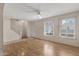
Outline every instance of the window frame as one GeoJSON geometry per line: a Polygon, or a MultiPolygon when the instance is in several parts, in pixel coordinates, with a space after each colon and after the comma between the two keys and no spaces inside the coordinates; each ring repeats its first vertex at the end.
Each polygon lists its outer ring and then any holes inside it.
{"type": "Polygon", "coordinates": [[[44,35],[47,36],[54,36],[54,29],[54,25],[53,21],[47,21],[45,22],[44,23],[44,30],[43,28],[44,32],[44,35]],[[51,23],[52,24],[51,27],[53,27],[49,30],[51,31],[52,29],[53,32],[52,31],[53,34],[51,35],[45,34],[48,32],[45,32],[45,28],[47,23],[51,23]]]}
{"type": "Polygon", "coordinates": [[[69,39],[67,38],[71,39],[75,39],[76,37],[76,18],[74,17],[69,17],[67,18],[63,18],[59,23],[59,37],[64,38],[66,38],[69,39]],[[75,33],[62,33],[61,30],[62,20],[67,20],[71,18],[75,20],[74,29],[73,28],[74,32],[75,33]],[[73,37],[66,36],[69,35],[67,34],[70,34],[75,35],[73,37]],[[60,34],[65,34],[67,35],[65,36],[63,36],[60,34]]]}

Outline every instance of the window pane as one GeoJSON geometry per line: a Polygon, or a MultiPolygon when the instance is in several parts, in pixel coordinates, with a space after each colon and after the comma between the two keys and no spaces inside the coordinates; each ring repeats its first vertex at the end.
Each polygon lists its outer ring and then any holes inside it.
{"type": "Polygon", "coordinates": [[[75,18],[66,18],[68,19],[63,19],[61,24],[60,22],[61,26],[60,28],[61,36],[68,37],[75,37],[74,33],[75,35],[75,18]]]}
{"type": "Polygon", "coordinates": [[[47,35],[53,35],[53,23],[51,22],[47,22],[45,23],[44,24],[44,34],[47,35]]]}

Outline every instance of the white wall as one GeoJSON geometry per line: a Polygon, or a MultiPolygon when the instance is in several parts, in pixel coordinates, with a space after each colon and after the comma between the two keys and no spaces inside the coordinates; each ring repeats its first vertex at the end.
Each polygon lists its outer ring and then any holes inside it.
{"type": "Polygon", "coordinates": [[[53,17],[51,17],[39,20],[35,21],[32,21],[29,23],[31,27],[30,28],[30,36],[37,38],[44,39],[42,40],[47,40],[57,42],[66,44],[79,47],[79,11],[75,12],[70,13],[57,16],[53,17]],[[65,40],[65,38],[61,38],[59,35],[59,30],[60,26],[59,23],[62,19],[67,18],[69,17],[75,17],[76,19],[76,38],[74,39],[75,38],[71,39],[66,38],[65,40]],[[46,21],[52,21],[54,24],[54,36],[45,36],[44,33],[44,22],[48,22],[46,21]]]}
{"type": "Polygon", "coordinates": [[[25,30],[25,32],[28,37],[29,37],[29,25],[27,21],[22,22],[24,21],[23,20],[17,21],[15,20],[17,19],[12,19],[8,17],[7,18],[4,14],[3,21],[3,34],[4,38],[3,36],[4,45],[6,42],[13,42],[11,41],[21,40],[22,36],[23,26],[23,22],[24,24],[26,32],[25,30]]]}
{"type": "MultiPolygon", "coordinates": [[[[9,18],[4,16],[3,21],[3,34],[4,38],[3,36],[3,41],[6,42],[17,40],[20,40],[20,35],[16,33],[16,32],[11,29],[11,21],[10,23],[11,19],[9,18]]],[[[15,28],[17,28],[16,26],[15,28]]]]}
{"type": "MultiPolygon", "coordinates": [[[[13,21],[16,19],[22,19],[20,20],[25,19],[27,18],[25,17],[27,17],[25,12],[19,9],[19,7],[17,8],[16,4],[5,4],[4,9],[4,15],[3,19],[4,17],[3,22],[3,37],[4,35],[3,41],[6,42],[17,40],[21,39],[22,34],[21,36],[22,32],[22,25],[21,27],[22,23],[20,22],[13,21]],[[11,6],[10,7],[10,5],[11,5],[11,6]],[[12,21],[11,22],[11,20],[12,20],[12,21]],[[11,28],[11,26],[12,26],[12,27],[11,28]]],[[[29,32],[28,26],[29,28],[28,24],[28,23],[29,22],[25,21],[26,33],[28,36],[29,32]]]]}
{"type": "Polygon", "coordinates": [[[21,36],[22,34],[23,22],[22,20],[18,21],[15,19],[10,19],[11,23],[11,25],[10,23],[11,27],[10,25],[11,29],[19,35],[21,36]]]}

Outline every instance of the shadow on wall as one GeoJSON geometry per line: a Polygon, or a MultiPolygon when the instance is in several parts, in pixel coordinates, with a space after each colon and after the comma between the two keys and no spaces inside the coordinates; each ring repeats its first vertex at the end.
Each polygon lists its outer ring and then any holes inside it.
{"type": "Polygon", "coordinates": [[[15,32],[21,37],[19,38],[26,38],[27,36],[27,27],[24,21],[23,20],[11,19],[11,29],[15,32]]]}
{"type": "Polygon", "coordinates": [[[21,40],[22,34],[23,26],[23,22],[16,19],[11,19],[11,24],[10,28],[17,34],[18,34],[20,38],[21,40]]]}

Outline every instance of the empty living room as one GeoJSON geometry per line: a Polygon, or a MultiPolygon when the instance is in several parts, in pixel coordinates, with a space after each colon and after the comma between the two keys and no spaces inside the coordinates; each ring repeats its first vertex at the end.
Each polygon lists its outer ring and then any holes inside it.
{"type": "Polygon", "coordinates": [[[79,56],[79,3],[0,3],[0,28],[1,26],[0,31],[0,55],[5,56],[79,56]]]}

